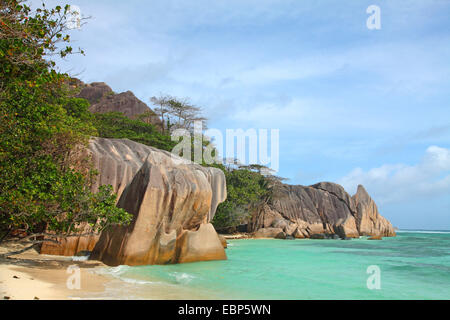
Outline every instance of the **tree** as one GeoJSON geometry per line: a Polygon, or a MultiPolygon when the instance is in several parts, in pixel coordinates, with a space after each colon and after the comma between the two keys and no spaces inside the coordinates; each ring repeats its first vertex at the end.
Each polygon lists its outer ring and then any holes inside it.
{"type": "Polygon", "coordinates": [[[269,168],[265,166],[257,164],[243,165],[236,159],[226,159],[225,164],[214,165],[214,167],[223,170],[226,178],[227,190],[227,199],[217,207],[216,213],[212,222],[216,230],[223,232],[235,232],[237,226],[248,223],[253,215],[262,205],[266,204],[272,200],[273,196],[279,189],[279,186],[287,179],[273,175],[273,171],[269,168]]]}
{"type": "Polygon", "coordinates": [[[153,111],[149,109],[149,110],[137,116],[136,119],[137,119],[147,124],[152,124],[160,122],[159,118],[154,111],[153,111]]]}
{"type": "Polygon", "coordinates": [[[187,98],[180,99],[169,95],[164,95],[162,94],[158,97],[152,97],[151,102],[157,106],[155,109],[156,114],[160,117],[163,123],[163,131],[170,133],[177,129],[185,129],[191,132],[193,131],[193,126],[195,121],[202,121],[204,130],[206,127],[206,118],[201,115],[202,108],[192,105],[187,98]]]}
{"type": "Polygon", "coordinates": [[[169,100],[168,113],[173,116],[172,129],[185,129],[189,131],[193,131],[193,126],[195,121],[201,121],[203,122],[207,120],[201,114],[202,109],[189,103],[188,99],[181,99],[173,98],[169,100]]]}
{"type": "MultiPolygon", "coordinates": [[[[0,67],[2,84],[7,78],[14,79],[18,79],[29,80],[45,73],[51,68],[55,66],[55,62],[49,59],[44,59],[44,56],[48,58],[56,54],[61,57],[65,57],[70,54],[74,53],[73,48],[69,45],[70,37],[67,33],[67,23],[69,19],[70,11],[70,5],[64,7],[58,6],[48,10],[43,3],[42,8],[36,9],[36,12],[31,12],[31,8],[25,4],[25,1],[17,0],[2,0],[0,4],[1,21],[0,22],[0,67]],[[61,48],[57,47],[61,44],[67,43],[61,48]]],[[[80,48],[78,52],[84,54],[80,48]]]]}
{"type": "Polygon", "coordinates": [[[157,115],[158,115],[162,122],[162,132],[165,133],[166,129],[168,126],[166,116],[168,112],[168,102],[171,97],[167,95],[162,95],[162,94],[158,97],[153,96],[150,100],[153,104],[157,106],[154,110],[157,115]]]}
{"type": "Polygon", "coordinates": [[[269,194],[266,177],[257,172],[250,170],[248,166],[242,166],[231,170],[223,165],[215,165],[224,171],[226,179],[227,189],[227,198],[225,202],[219,204],[212,222],[215,228],[220,231],[234,231],[237,226],[247,223],[251,216],[254,209],[263,202],[269,194]]]}
{"type": "Polygon", "coordinates": [[[68,44],[62,49],[58,49],[59,42],[68,43],[70,38],[65,32],[70,6],[58,6],[53,9],[39,8],[34,12],[21,1],[7,0],[0,3],[1,18],[0,23],[0,77],[2,86],[0,92],[0,232],[0,241],[4,240],[11,230],[22,229],[28,235],[25,239],[44,233],[53,232],[53,236],[62,235],[67,236],[77,232],[79,223],[84,222],[91,224],[92,231],[98,231],[112,223],[129,223],[131,215],[115,206],[115,196],[109,186],[102,187],[98,193],[92,193],[89,188],[96,173],[91,169],[89,159],[78,149],[84,149],[90,136],[96,134],[96,130],[92,123],[92,118],[85,100],[73,98],[68,76],[57,72],[53,68],[55,64],[49,59],[54,53],[64,57],[74,52],[68,44]]]}

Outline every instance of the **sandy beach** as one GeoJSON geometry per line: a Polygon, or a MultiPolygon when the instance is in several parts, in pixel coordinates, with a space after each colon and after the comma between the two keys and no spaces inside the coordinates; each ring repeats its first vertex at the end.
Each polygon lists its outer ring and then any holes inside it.
{"type": "MultiPolygon", "coordinates": [[[[97,261],[73,261],[71,257],[39,255],[34,249],[24,253],[6,258],[0,256],[0,299],[23,300],[31,300],[35,299],[44,300],[58,300],[77,299],[100,293],[105,290],[105,283],[109,280],[107,277],[94,273],[95,268],[105,267],[102,263],[97,261]],[[73,277],[79,274],[79,281],[73,277]]],[[[0,246],[0,255],[19,247],[16,245],[0,246]]]]}
{"type": "Polygon", "coordinates": [[[200,291],[190,289],[179,285],[156,281],[143,281],[118,277],[114,270],[118,268],[111,268],[99,261],[73,261],[74,257],[39,254],[36,250],[32,250],[6,258],[1,255],[14,250],[20,250],[23,246],[12,244],[7,245],[1,244],[0,249],[0,299],[9,300],[72,300],[133,299],[159,300],[164,299],[207,299],[212,297],[200,291]],[[75,283],[71,281],[74,268],[79,268],[79,288],[73,287],[75,283]]]}

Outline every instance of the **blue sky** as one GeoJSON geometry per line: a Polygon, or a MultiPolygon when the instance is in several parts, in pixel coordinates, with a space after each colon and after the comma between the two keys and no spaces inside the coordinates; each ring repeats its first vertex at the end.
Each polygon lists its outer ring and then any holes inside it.
{"type": "MultiPolygon", "coordinates": [[[[85,82],[105,81],[117,92],[130,90],[147,103],[152,96],[164,93],[190,98],[192,102],[204,108],[210,128],[229,129],[269,128],[280,129],[280,175],[289,178],[289,183],[307,185],[322,181],[340,182],[350,194],[355,192],[357,184],[362,183],[377,203],[382,214],[399,228],[450,229],[450,21],[450,0],[293,1],[247,0],[207,1],[142,1],[80,0],[69,3],[80,7],[83,15],[93,16],[83,28],[72,33],[74,45],[84,48],[87,56],[76,56],[59,63],[61,70],[76,74],[85,82]],[[366,26],[366,8],[373,3],[381,8],[381,30],[369,30],[366,26]]],[[[50,6],[61,1],[44,1],[50,6]]]]}

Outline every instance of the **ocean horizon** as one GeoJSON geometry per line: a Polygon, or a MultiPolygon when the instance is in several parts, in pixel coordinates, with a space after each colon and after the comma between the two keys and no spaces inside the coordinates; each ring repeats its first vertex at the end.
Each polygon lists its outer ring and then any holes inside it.
{"type": "Polygon", "coordinates": [[[435,229],[437,230],[429,229],[397,229],[396,232],[407,232],[424,233],[450,233],[450,230],[449,230],[441,229],[443,230],[435,229]]]}

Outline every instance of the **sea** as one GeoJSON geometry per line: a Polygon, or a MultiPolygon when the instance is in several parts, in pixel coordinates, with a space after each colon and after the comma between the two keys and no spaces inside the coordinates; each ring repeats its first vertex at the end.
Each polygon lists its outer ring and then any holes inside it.
{"type": "Polygon", "coordinates": [[[396,237],[386,238],[382,240],[369,240],[365,237],[348,240],[301,239],[295,240],[261,239],[250,239],[228,240],[227,256],[229,260],[200,262],[159,266],[124,266],[100,268],[95,271],[109,277],[105,292],[83,298],[98,299],[218,299],[224,300],[245,299],[279,299],[298,300],[321,299],[368,299],[372,300],[399,299],[450,299],[450,231],[399,230],[396,237]]]}

